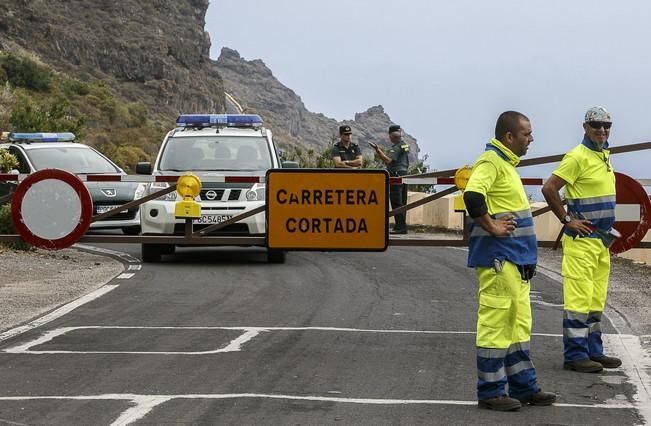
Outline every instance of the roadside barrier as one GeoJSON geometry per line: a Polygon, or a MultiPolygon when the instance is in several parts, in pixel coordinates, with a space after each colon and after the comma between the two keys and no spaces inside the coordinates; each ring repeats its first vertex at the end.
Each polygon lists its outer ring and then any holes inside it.
{"type": "MultiPolygon", "coordinates": [[[[0,242],[15,242],[26,241],[35,246],[51,249],[65,248],[77,241],[87,243],[132,243],[190,245],[231,245],[244,246],[249,245],[268,246],[267,236],[214,236],[215,232],[251,216],[268,211],[265,205],[235,216],[225,221],[194,230],[192,218],[186,218],[184,235],[165,236],[91,235],[80,233],[81,228],[89,229],[84,224],[108,218],[126,209],[138,206],[176,190],[176,183],[182,172],[163,176],[137,175],[75,175],[78,182],[118,182],[169,183],[168,187],[95,216],[87,217],[89,209],[83,206],[73,209],[79,212],[79,222],[62,238],[48,238],[48,231],[30,229],[29,221],[15,199],[12,200],[14,219],[19,234],[0,234],[0,242]],[[44,233],[46,237],[38,236],[38,232],[44,233]]],[[[640,241],[646,234],[651,223],[651,205],[645,191],[621,191],[618,186],[618,193],[627,193],[623,204],[618,198],[618,204],[627,205],[626,229],[627,237],[634,236],[618,248],[619,252],[634,248],[651,248],[651,243],[640,241]]],[[[436,200],[459,190],[453,177],[460,169],[452,169],[408,176],[386,178],[386,184],[426,185],[450,185],[450,187],[394,210],[386,211],[387,218],[436,200]]],[[[34,176],[47,171],[43,170],[30,175],[0,173],[0,182],[16,183],[16,191],[0,198],[0,203],[6,203],[18,194],[23,201],[29,188],[19,189],[24,185],[30,185],[53,178],[44,173],[37,180],[34,176]]],[[[386,245],[407,246],[467,246],[467,235],[460,240],[421,239],[388,236],[388,226],[382,232],[387,232],[386,245]]],[[[230,176],[213,173],[201,174],[202,182],[233,183],[266,183],[270,175],[230,176]]],[[[520,161],[519,167],[543,164],[560,161],[564,155],[554,155],[520,161]]],[[[651,149],[651,142],[611,148],[611,154],[639,151],[651,149]]],[[[355,250],[354,247],[313,247],[295,247],[295,249],[355,250]]],[[[524,185],[543,185],[544,178],[522,178],[524,185]]],[[[556,241],[538,241],[540,247],[553,247],[556,241]]],[[[637,179],[639,186],[651,186],[651,179],[637,179]]],[[[336,175],[341,171],[324,170],[310,170],[310,173],[332,173],[336,175]]],[[[533,217],[549,212],[549,207],[533,211],[533,217]]],[[[630,187],[634,179],[626,177],[626,188],[630,187]]],[[[79,185],[74,184],[74,191],[79,192],[79,185]]],[[[277,169],[284,173],[290,169],[277,169]]],[[[366,172],[362,170],[347,173],[366,172]]],[[[32,222],[42,222],[40,218],[32,222]]]]}

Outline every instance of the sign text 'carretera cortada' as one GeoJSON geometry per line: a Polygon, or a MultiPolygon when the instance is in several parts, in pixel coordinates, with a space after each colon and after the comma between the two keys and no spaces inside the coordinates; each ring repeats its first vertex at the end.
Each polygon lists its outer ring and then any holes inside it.
{"type": "Polygon", "coordinates": [[[268,247],[276,249],[353,250],[383,250],[387,248],[388,175],[382,170],[289,170],[270,170],[267,176],[267,219],[268,247]]]}

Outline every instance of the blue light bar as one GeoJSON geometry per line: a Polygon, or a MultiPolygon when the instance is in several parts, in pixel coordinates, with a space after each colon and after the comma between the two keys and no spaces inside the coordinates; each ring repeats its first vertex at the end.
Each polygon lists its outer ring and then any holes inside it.
{"type": "Polygon", "coordinates": [[[19,141],[42,142],[71,142],[75,140],[75,135],[72,133],[67,132],[63,133],[10,133],[8,137],[9,141],[19,141]]]}
{"type": "Polygon", "coordinates": [[[182,114],[177,119],[175,124],[179,127],[257,127],[262,125],[262,120],[260,116],[256,114],[182,114]]]}

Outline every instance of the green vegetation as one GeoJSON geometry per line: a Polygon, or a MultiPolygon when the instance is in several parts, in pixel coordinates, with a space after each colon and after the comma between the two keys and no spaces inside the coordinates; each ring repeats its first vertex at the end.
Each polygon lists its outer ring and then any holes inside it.
{"type": "Polygon", "coordinates": [[[17,168],[19,164],[17,158],[6,149],[0,149],[0,173],[6,173],[12,170],[17,168]]]}
{"type": "Polygon", "coordinates": [[[12,86],[21,87],[36,91],[46,91],[49,89],[51,74],[47,68],[43,67],[28,59],[18,57],[11,54],[2,54],[0,57],[0,66],[2,70],[0,73],[0,83],[5,82],[9,82],[12,86]]]}
{"type": "Polygon", "coordinates": [[[115,95],[112,89],[102,81],[81,81],[56,72],[27,58],[20,57],[12,53],[0,52],[0,131],[27,132],[74,132],[79,142],[94,146],[114,161],[127,172],[132,172],[137,161],[153,161],[166,130],[162,125],[151,119],[147,106],[137,102],[129,102],[115,95]]]}

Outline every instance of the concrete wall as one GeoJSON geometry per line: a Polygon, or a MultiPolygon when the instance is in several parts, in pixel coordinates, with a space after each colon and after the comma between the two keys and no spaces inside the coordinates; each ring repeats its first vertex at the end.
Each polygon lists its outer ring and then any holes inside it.
{"type": "MultiPolygon", "coordinates": [[[[448,195],[407,212],[407,223],[411,225],[424,225],[445,228],[455,230],[463,230],[463,214],[454,211],[454,197],[457,195],[448,195]]],[[[559,234],[562,227],[559,221],[552,212],[548,212],[534,218],[535,229],[538,240],[543,241],[555,241],[559,234]]],[[[651,249],[632,249],[618,256],[645,263],[651,266],[651,249]]],[[[410,203],[424,198],[430,194],[415,192],[408,192],[408,203],[410,203]]],[[[531,204],[533,211],[548,206],[543,202],[535,202],[531,204]]],[[[651,232],[646,235],[644,241],[651,241],[651,232]]]]}

